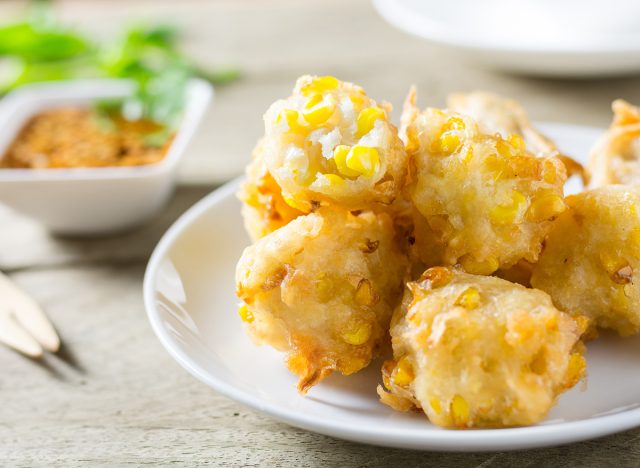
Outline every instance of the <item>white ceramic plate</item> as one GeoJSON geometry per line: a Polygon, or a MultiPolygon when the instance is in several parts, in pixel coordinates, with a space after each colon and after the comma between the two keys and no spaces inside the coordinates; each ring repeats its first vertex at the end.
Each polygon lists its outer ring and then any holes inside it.
{"type": "Polygon", "coordinates": [[[389,23],[411,34],[441,45],[473,62],[482,63],[495,68],[529,74],[553,76],[586,76],[611,75],[640,71],[640,2],[633,0],[526,0],[373,0],[376,9],[389,23]]]}
{"type": "MultiPolygon", "coordinates": [[[[250,341],[237,314],[237,300],[234,295],[234,275],[236,262],[249,241],[244,231],[240,214],[240,205],[235,196],[239,181],[234,181],[202,200],[180,218],[161,240],[149,263],[144,284],[145,303],[153,329],[166,349],[186,370],[221,394],[291,425],[333,436],[361,442],[403,448],[458,451],[505,450],[546,446],[593,438],[640,425],[640,337],[629,339],[606,337],[588,345],[589,376],[586,388],[575,388],[561,397],[558,404],[542,424],[530,427],[488,430],[445,430],[432,426],[423,415],[398,413],[379,403],[375,390],[380,378],[380,363],[375,363],[361,373],[348,377],[334,375],[312,389],[306,397],[299,396],[295,387],[296,380],[283,365],[282,355],[267,347],[256,347],[250,341]]],[[[568,154],[584,155],[600,133],[599,129],[554,124],[543,127],[568,154]]]]}

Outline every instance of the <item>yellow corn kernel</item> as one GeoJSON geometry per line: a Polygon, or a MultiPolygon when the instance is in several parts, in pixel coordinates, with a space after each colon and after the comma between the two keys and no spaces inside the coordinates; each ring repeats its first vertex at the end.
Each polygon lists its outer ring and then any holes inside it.
{"type": "Polygon", "coordinates": [[[409,385],[413,381],[414,377],[414,373],[413,368],[406,356],[400,359],[397,363],[392,373],[391,378],[392,382],[396,385],[405,387],[409,385]]]}
{"type": "Polygon", "coordinates": [[[244,303],[243,303],[239,306],[238,311],[238,313],[242,321],[243,321],[247,323],[251,323],[254,321],[254,317],[252,313],[248,308],[248,306],[244,303]]]}
{"type": "Polygon", "coordinates": [[[345,185],[345,180],[341,177],[337,175],[333,174],[324,174],[324,176],[327,180],[331,186],[340,187],[345,185]]]}
{"type": "Polygon", "coordinates": [[[496,206],[491,210],[490,215],[491,221],[497,224],[510,224],[514,222],[520,211],[521,205],[527,201],[525,197],[521,192],[513,190],[512,195],[512,202],[508,205],[500,205],[496,206]]]}
{"type": "Polygon", "coordinates": [[[306,206],[299,202],[295,200],[295,199],[292,195],[283,193],[283,198],[285,202],[285,203],[291,207],[301,211],[306,212],[306,206]]]}
{"type": "Polygon", "coordinates": [[[365,96],[362,94],[353,94],[349,96],[349,98],[353,105],[356,109],[363,106],[365,103],[365,96]]]}
{"type": "Polygon", "coordinates": [[[464,255],[460,260],[460,262],[466,272],[472,274],[488,275],[494,272],[499,268],[499,264],[498,260],[494,257],[489,257],[485,260],[481,261],[476,260],[473,256],[469,255],[464,255]]]}
{"type": "Polygon", "coordinates": [[[317,278],[315,285],[316,292],[318,299],[321,303],[325,303],[335,296],[334,283],[330,277],[325,273],[321,273],[317,278]]]}
{"type": "Polygon", "coordinates": [[[441,404],[438,398],[434,397],[432,397],[429,402],[432,409],[433,409],[435,413],[439,415],[441,413],[442,409],[441,404]]]}
{"type": "Polygon", "coordinates": [[[348,331],[341,334],[341,338],[347,343],[353,345],[361,345],[367,342],[371,335],[372,330],[371,323],[364,322],[357,325],[348,331]]]}
{"type": "Polygon", "coordinates": [[[432,267],[425,271],[420,277],[418,281],[421,283],[427,281],[429,282],[428,286],[430,289],[434,289],[446,286],[453,278],[453,274],[449,268],[443,267],[432,267]]]}
{"type": "Polygon", "coordinates": [[[314,78],[311,82],[302,87],[301,92],[306,95],[316,92],[323,92],[333,90],[339,87],[339,80],[332,76],[323,76],[314,78]]]}
{"type": "Polygon", "coordinates": [[[335,111],[336,107],[333,102],[326,102],[321,94],[313,94],[305,106],[303,113],[304,118],[310,125],[320,125],[327,121],[332,116],[335,111]]]}
{"type": "Polygon", "coordinates": [[[464,130],[466,126],[464,122],[461,118],[457,117],[450,117],[444,126],[443,131],[456,130],[464,130]]]}
{"type": "Polygon", "coordinates": [[[508,136],[507,140],[510,145],[519,152],[524,152],[526,148],[525,142],[523,138],[519,135],[516,134],[512,134],[508,136]]]}
{"type": "Polygon", "coordinates": [[[378,151],[376,148],[356,145],[350,151],[346,158],[346,166],[350,169],[359,173],[367,177],[371,177],[379,171],[380,167],[380,160],[378,151]]]}
{"type": "Polygon", "coordinates": [[[544,181],[549,184],[555,184],[557,177],[557,171],[555,165],[551,161],[547,160],[543,163],[542,170],[542,176],[544,181]]]}
{"type": "Polygon", "coordinates": [[[340,174],[347,177],[356,177],[360,175],[359,172],[349,168],[347,165],[347,157],[351,149],[348,145],[339,145],[334,148],[333,157],[337,168],[340,174]]]}
{"type": "Polygon", "coordinates": [[[439,152],[448,155],[453,154],[460,146],[462,142],[460,136],[454,133],[449,132],[445,132],[440,135],[438,142],[438,148],[439,152]]]}
{"type": "Polygon", "coordinates": [[[480,293],[477,289],[473,287],[469,287],[461,293],[461,295],[456,299],[455,305],[458,305],[470,310],[475,308],[479,305],[481,298],[480,293]]]}
{"type": "Polygon", "coordinates": [[[377,297],[373,289],[369,280],[365,279],[361,279],[358,284],[356,289],[355,296],[355,300],[357,304],[364,306],[370,306],[375,304],[377,300],[377,297]]]}
{"type": "Polygon", "coordinates": [[[518,151],[507,141],[500,138],[496,142],[496,149],[499,155],[506,158],[518,155],[518,151]]]}
{"type": "Polygon", "coordinates": [[[338,369],[342,374],[346,375],[350,375],[361,370],[369,364],[369,360],[361,357],[351,357],[347,359],[341,359],[338,365],[338,369]]]}
{"type": "Polygon", "coordinates": [[[528,219],[535,221],[542,221],[550,219],[560,214],[565,211],[566,205],[562,197],[556,194],[547,194],[534,198],[527,212],[528,219]]]}
{"type": "Polygon", "coordinates": [[[468,424],[470,412],[468,403],[464,398],[459,395],[455,395],[451,403],[450,408],[451,414],[455,424],[461,426],[468,424]]]}
{"type": "Polygon", "coordinates": [[[358,115],[356,123],[357,123],[357,129],[356,136],[359,138],[369,133],[373,128],[376,121],[380,119],[385,120],[386,116],[385,112],[381,109],[377,107],[369,107],[362,110],[358,115]]]}
{"type": "Polygon", "coordinates": [[[298,120],[299,118],[299,114],[297,111],[290,109],[284,109],[276,118],[276,124],[279,125],[282,121],[286,122],[290,131],[296,133],[303,133],[305,130],[304,125],[299,124],[298,120]]]}

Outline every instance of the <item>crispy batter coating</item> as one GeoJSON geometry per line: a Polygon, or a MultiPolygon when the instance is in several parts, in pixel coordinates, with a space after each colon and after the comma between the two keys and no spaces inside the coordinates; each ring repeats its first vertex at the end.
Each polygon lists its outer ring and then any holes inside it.
{"type": "Polygon", "coordinates": [[[637,274],[640,270],[640,188],[634,186],[612,185],[584,192],[567,198],[569,209],[554,222],[538,264],[534,266],[531,282],[533,286],[549,293],[557,307],[569,313],[585,315],[597,326],[612,329],[624,336],[640,332],[640,280],[637,274]]]}
{"type": "Polygon", "coordinates": [[[435,267],[426,271],[418,281],[408,283],[402,305],[394,313],[391,330],[394,359],[385,363],[382,370],[385,389],[379,385],[378,390],[382,402],[401,412],[420,407],[434,424],[447,428],[502,427],[533,424],[543,419],[554,404],[559,394],[575,385],[585,374],[585,361],[582,355],[584,346],[580,340],[587,319],[576,319],[554,307],[549,296],[542,291],[526,288],[495,277],[471,275],[453,268],[435,267]]]}
{"type": "Polygon", "coordinates": [[[261,143],[259,143],[254,151],[253,161],[246,167],[246,179],[241,186],[238,196],[243,203],[242,211],[245,227],[254,242],[269,233],[283,226],[303,213],[287,204],[284,199],[280,188],[268,171],[263,156],[261,143]]]}
{"type": "Polygon", "coordinates": [[[592,150],[589,163],[589,167],[593,175],[591,187],[598,187],[609,184],[620,184],[635,185],[640,183],[640,110],[623,100],[617,99],[612,105],[614,117],[609,129],[603,134],[592,150]]]}
{"type": "Polygon", "coordinates": [[[287,353],[287,366],[300,377],[298,388],[303,393],[335,370],[349,375],[367,366],[388,338],[388,328],[393,309],[399,301],[408,266],[406,258],[398,246],[393,224],[389,215],[365,211],[355,215],[345,210],[321,208],[316,212],[299,217],[263,238],[244,251],[236,270],[237,295],[243,302],[239,311],[252,337],[259,343],[265,343],[287,353]]]}
{"type": "MultiPolygon", "coordinates": [[[[499,268],[509,267],[523,258],[530,262],[536,262],[544,238],[553,219],[565,209],[563,198],[563,186],[566,180],[566,171],[562,163],[555,157],[536,157],[527,152],[522,138],[514,134],[504,138],[483,133],[470,117],[431,108],[419,113],[415,106],[415,96],[410,96],[405,108],[403,123],[409,160],[408,193],[421,216],[425,218],[428,230],[421,229],[417,221],[415,235],[418,244],[427,244],[434,239],[441,245],[442,257],[436,264],[453,265],[459,263],[470,273],[491,274],[499,268]]],[[[432,251],[422,252],[428,266],[433,266],[432,251]]]]}
{"type": "Polygon", "coordinates": [[[536,156],[556,156],[564,163],[569,177],[575,174],[581,177],[585,185],[589,183],[590,174],[581,164],[570,157],[561,153],[553,141],[533,126],[526,112],[520,103],[512,99],[505,98],[493,93],[477,91],[468,93],[453,93],[448,96],[447,101],[448,109],[453,112],[470,116],[478,123],[482,132],[491,134],[498,133],[505,138],[512,134],[518,135],[523,138],[529,151],[536,156]]]}
{"type": "Polygon", "coordinates": [[[352,210],[374,208],[392,203],[401,189],[406,170],[406,154],[395,127],[389,122],[388,110],[369,98],[361,87],[329,77],[302,76],[297,82],[292,95],[286,99],[274,102],[265,115],[264,154],[268,169],[280,187],[287,202],[304,213],[309,212],[319,205],[336,204],[352,210]]]}

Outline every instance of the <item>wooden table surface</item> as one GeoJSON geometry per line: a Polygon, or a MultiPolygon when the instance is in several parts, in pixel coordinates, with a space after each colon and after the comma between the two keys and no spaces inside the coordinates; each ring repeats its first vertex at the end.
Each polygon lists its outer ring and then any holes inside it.
{"type": "MultiPolygon", "coordinates": [[[[43,304],[64,340],[64,352],[35,362],[0,347],[0,465],[34,466],[202,464],[241,466],[420,466],[482,467],[505,466],[640,466],[640,429],[569,446],[520,452],[463,454],[416,452],[372,447],[330,438],[280,424],[218,395],[183,371],[160,346],[147,323],[141,295],[144,268],[150,252],[171,222],[194,202],[240,171],[261,131],[261,115],[270,102],[287,94],[298,74],[329,73],[362,84],[375,98],[388,100],[398,108],[410,83],[419,85],[422,104],[442,105],[448,91],[484,89],[502,92],[523,101],[533,118],[605,126],[610,119],[609,102],[618,96],[640,103],[640,80],[636,77],[582,81],[564,81],[516,77],[480,69],[385,25],[367,0],[187,1],[72,1],[59,3],[60,15],[100,34],[108,34],[124,22],[160,19],[176,20],[187,29],[187,48],[201,61],[209,65],[237,64],[244,72],[243,80],[219,90],[211,111],[182,168],[180,187],[167,210],[149,225],[133,233],[105,239],[70,240],[50,238],[38,223],[0,205],[0,267],[43,304]]],[[[20,3],[0,2],[0,19],[4,20],[20,8],[20,3]]]]}

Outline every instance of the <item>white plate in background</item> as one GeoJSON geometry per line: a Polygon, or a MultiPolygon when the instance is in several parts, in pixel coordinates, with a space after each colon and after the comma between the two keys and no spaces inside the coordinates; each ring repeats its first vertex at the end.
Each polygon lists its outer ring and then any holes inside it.
{"type": "Polygon", "coordinates": [[[498,69],[531,75],[569,77],[587,77],[626,74],[640,71],[640,2],[634,0],[462,0],[373,0],[376,9],[389,23],[409,33],[448,48],[468,60],[498,69]]]}
{"type": "MultiPolygon", "coordinates": [[[[240,203],[235,196],[239,183],[237,179],[205,198],[184,214],[168,231],[158,245],[148,265],[144,283],[144,296],[147,312],[154,331],[166,349],[186,370],[216,391],[247,406],[291,425],[331,436],[372,444],[413,449],[459,451],[513,450],[554,445],[593,438],[640,426],[640,336],[626,340],[611,336],[588,343],[588,382],[585,390],[581,384],[561,396],[558,404],[541,424],[529,427],[503,429],[447,430],[432,426],[423,414],[396,412],[378,402],[375,389],[380,380],[380,363],[374,363],[366,370],[349,377],[334,375],[312,388],[306,397],[298,395],[295,385],[297,379],[286,370],[281,354],[268,347],[255,347],[247,336],[237,312],[234,278],[236,262],[249,241],[244,231],[240,214],[240,203]]],[[[588,149],[601,133],[600,129],[557,124],[539,126],[555,140],[563,151],[584,160],[588,149]]],[[[571,191],[580,189],[576,182],[571,191]]]]}

